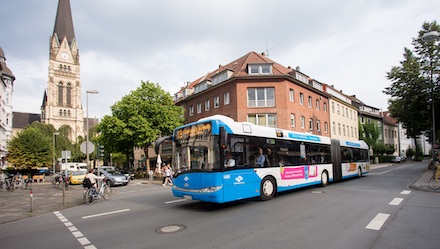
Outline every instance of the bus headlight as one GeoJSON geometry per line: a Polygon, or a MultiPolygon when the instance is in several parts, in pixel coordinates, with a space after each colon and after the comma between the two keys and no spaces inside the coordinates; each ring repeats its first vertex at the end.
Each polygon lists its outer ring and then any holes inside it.
{"type": "Polygon", "coordinates": [[[221,189],[223,187],[221,186],[212,186],[214,187],[209,187],[200,189],[200,193],[208,193],[215,192],[221,189]]]}

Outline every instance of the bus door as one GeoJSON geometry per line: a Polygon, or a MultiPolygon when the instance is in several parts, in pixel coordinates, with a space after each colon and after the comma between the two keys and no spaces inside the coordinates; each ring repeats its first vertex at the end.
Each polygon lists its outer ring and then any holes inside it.
{"type": "Polygon", "coordinates": [[[331,142],[331,151],[333,170],[333,181],[338,181],[342,180],[342,167],[341,152],[341,148],[339,140],[332,139],[331,142]]]}

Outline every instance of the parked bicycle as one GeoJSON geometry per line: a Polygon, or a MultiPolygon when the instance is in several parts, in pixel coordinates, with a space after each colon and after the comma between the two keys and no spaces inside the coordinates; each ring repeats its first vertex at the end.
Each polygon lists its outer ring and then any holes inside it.
{"type": "Polygon", "coordinates": [[[95,187],[91,184],[87,177],[84,181],[83,184],[84,188],[83,197],[84,203],[91,203],[95,201],[93,200],[100,199],[109,200],[111,196],[112,192],[112,191],[111,187],[107,184],[107,179],[105,178],[101,180],[99,190],[98,192],[95,187]]]}
{"type": "Polygon", "coordinates": [[[69,184],[69,177],[64,174],[65,173],[59,172],[61,173],[57,173],[53,175],[52,176],[52,183],[56,188],[60,188],[60,189],[64,187],[66,189],[68,188],[69,184]]]}
{"type": "Polygon", "coordinates": [[[4,191],[8,190],[12,192],[14,191],[15,187],[14,181],[12,176],[6,176],[4,180],[1,185],[2,191],[4,191]]]}

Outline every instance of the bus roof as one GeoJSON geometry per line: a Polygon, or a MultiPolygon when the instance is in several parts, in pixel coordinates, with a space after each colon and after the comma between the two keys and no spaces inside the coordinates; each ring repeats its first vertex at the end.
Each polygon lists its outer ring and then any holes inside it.
{"type": "Polygon", "coordinates": [[[196,122],[187,124],[183,126],[177,128],[176,130],[187,127],[208,122],[212,123],[212,134],[219,134],[220,127],[224,127],[228,134],[233,134],[260,137],[278,139],[296,140],[297,141],[311,142],[329,144],[331,143],[331,139],[329,137],[321,136],[309,133],[303,133],[287,130],[276,128],[269,127],[265,126],[259,126],[252,123],[246,122],[235,122],[232,118],[221,115],[215,115],[200,119],[196,122]]]}

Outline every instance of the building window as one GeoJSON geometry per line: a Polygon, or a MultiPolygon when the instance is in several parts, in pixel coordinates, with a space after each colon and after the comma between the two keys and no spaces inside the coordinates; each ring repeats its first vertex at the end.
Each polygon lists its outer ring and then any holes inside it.
{"type": "Polygon", "coordinates": [[[60,82],[58,86],[58,103],[60,106],[63,102],[63,84],[60,82]]]}
{"type": "Polygon", "coordinates": [[[224,95],[224,105],[228,105],[230,102],[230,96],[229,92],[225,92],[224,95]]]}
{"type": "Polygon", "coordinates": [[[323,104],[323,110],[325,114],[327,111],[327,104],[325,101],[323,104]]]}
{"type": "Polygon", "coordinates": [[[333,134],[336,135],[336,127],[335,122],[332,122],[332,126],[333,134]]]}
{"type": "Polygon", "coordinates": [[[340,106],[341,105],[337,104],[337,114],[340,115],[340,106]]]}
{"type": "Polygon", "coordinates": [[[342,124],[338,123],[338,134],[341,135],[341,125],[342,124]]]}
{"type": "Polygon", "coordinates": [[[274,107],[275,105],[275,101],[274,90],[273,86],[268,88],[248,88],[248,107],[274,107]]]}
{"type": "Polygon", "coordinates": [[[321,131],[321,127],[320,122],[318,119],[316,122],[316,127],[317,131],[321,131]]]}
{"type": "Polygon", "coordinates": [[[324,132],[327,133],[328,133],[328,127],[329,129],[328,124],[326,121],[324,124],[324,132]]]}
{"type": "Polygon", "coordinates": [[[209,100],[205,100],[205,111],[209,111],[210,109],[210,100],[208,99],[209,100]]]}
{"type": "Polygon", "coordinates": [[[346,136],[346,128],[344,124],[343,127],[343,136],[346,136]]]}
{"type": "Polygon", "coordinates": [[[308,107],[312,108],[312,98],[310,95],[308,98],[308,107]]]}
{"type": "Polygon", "coordinates": [[[301,116],[300,120],[301,124],[301,128],[304,129],[305,129],[305,117],[303,116],[301,116]]]}
{"type": "Polygon", "coordinates": [[[320,110],[320,102],[317,98],[316,103],[316,110],[320,110]]]}
{"type": "Polygon", "coordinates": [[[248,117],[248,122],[258,125],[263,126],[273,127],[277,127],[276,118],[276,114],[249,114],[248,117]]]}
{"type": "Polygon", "coordinates": [[[294,89],[290,89],[289,92],[289,98],[290,102],[294,102],[294,89]]]}
{"type": "Polygon", "coordinates": [[[313,119],[309,119],[309,130],[312,131],[313,131],[313,119]]]}
{"type": "Polygon", "coordinates": [[[197,114],[200,114],[202,109],[200,101],[199,104],[198,102],[196,106],[197,110],[197,114]]]}
{"type": "Polygon", "coordinates": [[[62,110],[60,108],[59,112],[59,116],[62,117],[62,110]]]}
{"type": "Polygon", "coordinates": [[[249,64],[248,67],[248,73],[251,74],[272,74],[272,64],[249,64]]]}
{"type": "Polygon", "coordinates": [[[304,105],[304,94],[302,93],[300,93],[300,105],[304,105]]]}
{"type": "Polygon", "coordinates": [[[220,99],[219,96],[215,96],[214,99],[214,108],[218,108],[219,106],[220,99]]]}
{"type": "Polygon", "coordinates": [[[331,103],[332,107],[332,113],[336,113],[335,112],[334,102],[331,103]]]}
{"type": "Polygon", "coordinates": [[[295,114],[291,114],[290,117],[290,123],[291,127],[295,127],[296,126],[295,123],[295,114]]]}
{"type": "Polygon", "coordinates": [[[66,93],[66,104],[70,106],[71,104],[71,90],[72,92],[71,84],[69,83],[67,84],[66,93]]]}
{"type": "Polygon", "coordinates": [[[194,115],[194,106],[192,105],[190,106],[189,107],[189,115],[192,116],[194,115]]]}

